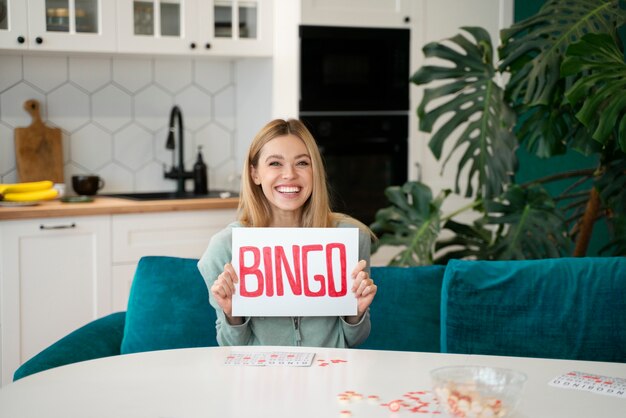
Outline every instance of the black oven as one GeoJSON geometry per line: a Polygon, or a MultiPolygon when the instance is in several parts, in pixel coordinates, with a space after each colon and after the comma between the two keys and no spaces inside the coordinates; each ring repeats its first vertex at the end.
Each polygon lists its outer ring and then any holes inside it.
{"type": "Polygon", "coordinates": [[[383,191],[390,185],[402,185],[407,179],[408,162],[407,157],[408,115],[329,116],[301,116],[302,120],[316,139],[322,155],[327,172],[332,209],[349,215],[368,225],[374,221],[377,210],[389,205],[383,191]]]}
{"type": "Polygon", "coordinates": [[[406,183],[408,170],[409,48],[410,30],[402,29],[301,26],[300,92],[299,116],[311,131],[319,145],[326,169],[333,210],[350,215],[368,225],[374,221],[377,210],[390,205],[384,194],[386,187],[406,183]]]}
{"type": "Polygon", "coordinates": [[[368,28],[313,26],[300,26],[300,79],[301,83],[300,100],[300,111],[382,111],[407,110],[409,105],[409,51],[410,29],[368,28]]]}

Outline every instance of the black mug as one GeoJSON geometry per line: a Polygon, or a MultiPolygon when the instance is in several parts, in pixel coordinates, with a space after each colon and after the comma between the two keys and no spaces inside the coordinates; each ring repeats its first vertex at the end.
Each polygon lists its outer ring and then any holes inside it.
{"type": "Polygon", "coordinates": [[[103,188],[105,184],[103,179],[96,175],[73,175],[72,178],[72,186],[75,192],[79,195],[85,195],[90,196],[96,194],[98,190],[103,188]]]}

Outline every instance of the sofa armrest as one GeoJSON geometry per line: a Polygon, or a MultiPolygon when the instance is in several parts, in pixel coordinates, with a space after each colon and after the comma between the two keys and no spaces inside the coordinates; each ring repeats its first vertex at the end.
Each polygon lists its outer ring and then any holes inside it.
{"type": "Polygon", "coordinates": [[[72,332],[39,353],[20,366],[15,372],[13,377],[14,381],[35,373],[49,369],[73,363],[110,356],[119,355],[124,329],[126,312],[118,312],[95,320],[72,332]]]}

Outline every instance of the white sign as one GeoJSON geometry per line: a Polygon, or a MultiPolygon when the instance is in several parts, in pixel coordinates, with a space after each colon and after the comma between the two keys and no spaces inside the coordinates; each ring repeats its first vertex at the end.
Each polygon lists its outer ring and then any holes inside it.
{"type": "Polygon", "coordinates": [[[357,314],[357,300],[351,289],[353,280],[351,274],[358,262],[358,228],[234,228],[232,234],[232,264],[239,278],[232,302],[233,316],[352,316],[357,314]]]}

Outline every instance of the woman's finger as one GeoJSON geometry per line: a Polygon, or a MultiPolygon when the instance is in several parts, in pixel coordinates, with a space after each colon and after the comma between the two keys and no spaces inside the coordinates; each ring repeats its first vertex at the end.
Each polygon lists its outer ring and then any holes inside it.
{"type": "Polygon", "coordinates": [[[376,294],[377,290],[377,286],[372,281],[371,284],[370,284],[364,288],[361,294],[362,297],[368,296],[372,296],[372,297],[376,294]]]}
{"type": "Polygon", "coordinates": [[[364,260],[360,260],[357,264],[357,265],[352,272],[351,276],[354,278],[356,278],[359,272],[363,271],[367,265],[367,262],[364,260]]]}
{"type": "Polygon", "coordinates": [[[364,271],[360,271],[355,277],[353,282],[352,289],[353,292],[357,292],[359,288],[363,282],[365,280],[368,278],[368,274],[364,271]]]}
{"type": "Polygon", "coordinates": [[[226,272],[228,273],[230,278],[231,278],[232,283],[237,283],[238,281],[238,277],[236,273],[232,264],[228,263],[224,266],[224,272],[226,272]]]}
{"type": "Polygon", "coordinates": [[[226,297],[226,293],[224,291],[222,286],[217,282],[215,282],[211,288],[211,293],[215,296],[217,300],[218,298],[222,299],[226,297]]]}

